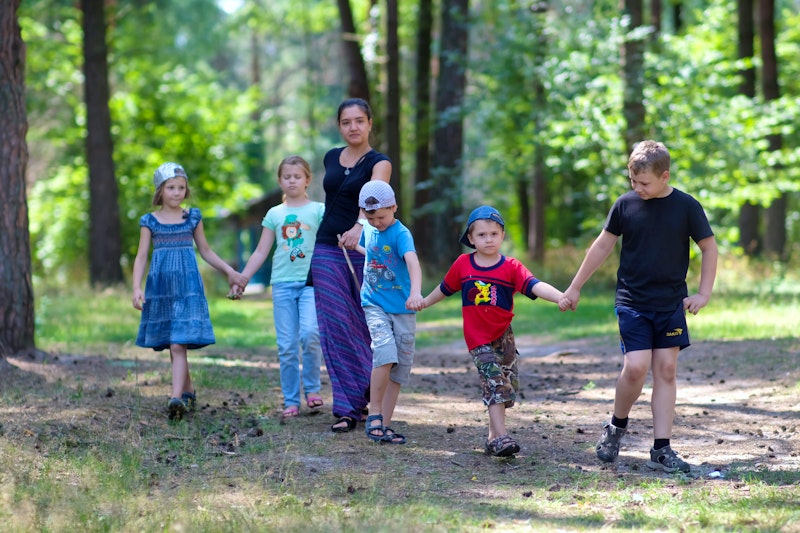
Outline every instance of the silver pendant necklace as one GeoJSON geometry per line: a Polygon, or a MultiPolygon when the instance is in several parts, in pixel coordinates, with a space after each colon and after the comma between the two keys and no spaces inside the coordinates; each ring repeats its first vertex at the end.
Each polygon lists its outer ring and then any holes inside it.
{"type": "Polygon", "coordinates": [[[352,169],[353,169],[361,163],[369,152],[372,150],[370,149],[359,158],[353,165],[349,167],[345,167],[344,175],[348,177],[352,169]]]}

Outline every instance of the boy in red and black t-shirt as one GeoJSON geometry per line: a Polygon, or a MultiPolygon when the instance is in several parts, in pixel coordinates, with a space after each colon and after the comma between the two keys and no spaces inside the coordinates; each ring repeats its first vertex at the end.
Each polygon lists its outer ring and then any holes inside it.
{"type": "Polygon", "coordinates": [[[485,447],[486,454],[497,456],[510,456],[520,451],[519,444],[507,434],[505,423],[505,409],[514,406],[518,386],[517,353],[513,332],[510,326],[513,317],[514,293],[519,292],[532,299],[541,298],[556,303],[562,298],[562,292],[539,280],[519,260],[500,254],[500,248],[505,235],[503,218],[494,207],[482,206],[471,212],[461,243],[477,250],[473,253],[460,255],[450,268],[441,284],[425,297],[420,309],[428,307],[457,292],[461,292],[464,337],[481,379],[484,404],[488,406],[489,418],[489,432],[485,447]]]}

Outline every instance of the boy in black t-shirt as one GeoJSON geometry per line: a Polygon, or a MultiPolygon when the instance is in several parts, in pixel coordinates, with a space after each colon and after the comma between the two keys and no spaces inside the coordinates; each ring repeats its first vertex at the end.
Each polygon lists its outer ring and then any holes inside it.
{"type": "Polygon", "coordinates": [[[605,462],[614,462],[619,452],[620,440],[627,430],[629,413],[640,394],[651,366],[653,377],[651,409],[653,415],[654,441],[647,467],[668,472],[690,472],[690,465],[678,457],[670,445],[676,398],[676,371],[679,351],[690,345],[685,311],[695,314],[709,302],[715,278],[718,253],[715,238],[701,205],[691,196],[669,185],[670,154],[664,144],[654,141],[644,141],[636,145],[629,158],[628,167],[632,190],[618,198],[609,213],[604,228],[589,249],[578,271],[559,304],[561,310],[577,308],[581,288],[610,254],[621,235],[622,241],[615,300],[624,364],[616,385],[613,417],[604,426],[604,432],[596,447],[597,457],[605,462]],[[690,238],[696,242],[702,253],[701,275],[698,292],[689,297],[686,282],[689,260],[690,238]]]}

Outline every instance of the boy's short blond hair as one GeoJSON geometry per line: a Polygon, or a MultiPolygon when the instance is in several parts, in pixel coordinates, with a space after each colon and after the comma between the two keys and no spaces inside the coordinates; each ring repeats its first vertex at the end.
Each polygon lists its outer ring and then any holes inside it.
{"type": "Polygon", "coordinates": [[[629,176],[637,175],[648,170],[659,176],[670,169],[670,155],[668,150],[663,143],[651,140],[646,140],[636,144],[629,158],[628,164],[629,176]]]}

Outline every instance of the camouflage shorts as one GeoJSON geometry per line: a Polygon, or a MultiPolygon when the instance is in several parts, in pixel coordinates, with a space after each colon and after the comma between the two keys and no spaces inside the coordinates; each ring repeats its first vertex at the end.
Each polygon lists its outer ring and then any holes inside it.
{"type": "Polygon", "coordinates": [[[516,349],[514,334],[509,326],[502,336],[489,344],[481,345],[469,351],[471,355],[479,373],[483,390],[482,397],[486,406],[503,403],[508,409],[514,405],[516,398],[516,391],[519,386],[517,359],[518,353],[516,349]]]}

